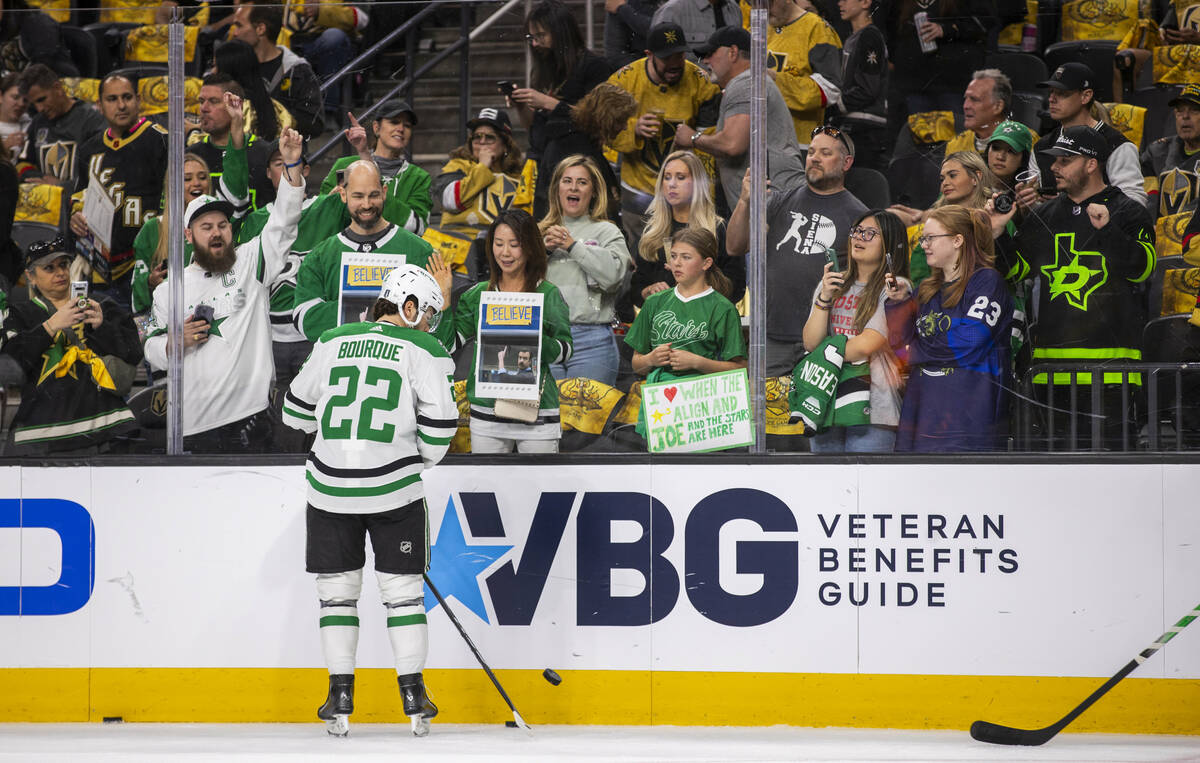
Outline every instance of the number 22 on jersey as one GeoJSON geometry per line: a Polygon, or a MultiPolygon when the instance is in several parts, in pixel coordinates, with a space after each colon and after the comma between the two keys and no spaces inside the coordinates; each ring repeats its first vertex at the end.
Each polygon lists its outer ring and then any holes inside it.
{"type": "Polygon", "coordinates": [[[397,409],[403,379],[399,372],[391,368],[371,366],[363,374],[358,366],[335,366],[330,369],[329,387],[339,387],[345,381],[345,391],[330,398],[321,421],[321,436],[327,440],[350,439],[366,440],[387,443],[394,439],[396,427],[392,424],[374,425],[373,418],[377,412],[389,412],[397,409]]]}

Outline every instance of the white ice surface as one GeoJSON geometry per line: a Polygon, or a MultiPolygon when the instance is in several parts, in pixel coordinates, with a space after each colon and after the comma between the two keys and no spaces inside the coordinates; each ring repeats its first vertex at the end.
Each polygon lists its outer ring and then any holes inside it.
{"type": "Polygon", "coordinates": [[[1029,748],[992,746],[972,741],[965,732],[843,729],[691,727],[537,726],[530,733],[497,725],[440,725],[435,722],[430,737],[412,738],[407,725],[352,724],[349,738],[329,738],[320,724],[0,724],[0,760],[110,761],[140,759],[291,761],[309,760],[498,761],[893,761],[1039,760],[1044,761],[1200,761],[1200,737],[1140,735],[1061,734],[1043,747],[1029,748]]]}

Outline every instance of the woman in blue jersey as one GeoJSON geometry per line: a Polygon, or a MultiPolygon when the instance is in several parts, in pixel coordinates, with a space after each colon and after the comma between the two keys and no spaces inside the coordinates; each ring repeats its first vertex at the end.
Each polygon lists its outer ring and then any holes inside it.
{"type": "Polygon", "coordinates": [[[896,444],[896,451],[980,451],[1001,449],[1007,428],[1011,360],[1010,337],[1012,320],[1012,301],[1002,275],[992,267],[994,259],[990,220],[985,212],[950,204],[931,211],[920,240],[932,273],[921,284],[914,298],[902,280],[888,290],[889,322],[898,317],[903,342],[909,346],[911,373],[902,408],[896,444]]]}
{"type": "MultiPolygon", "coordinates": [[[[475,453],[557,453],[561,432],[557,387],[549,365],[569,361],[573,347],[569,309],[557,287],[545,279],[548,259],[541,233],[531,215],[524,210],[509,209],[499,213],[488,230],[485,246],[490,275],[488,281],[476,284],[461,295],[452,321],[441,321],[435,334],[447,349],[456,350],[477,334],[482,293],[488,291],[538,293],[543,294],[540,354],[534,361],[540,365],[540,398],[531,421],[510,416],[513,407],[495,399],[481,397],[476,390],[478,352],[473,355],[467,390],[470,407],[471,450],[475,453]]],[[[449,290],[449,270],[440,257],[432,257],[428,269],[438,280],[445,295],[449,290]]],[[[522,368],[523,351],[515,350],[509,355],[516,355],[518,374],[522,368]]]]}

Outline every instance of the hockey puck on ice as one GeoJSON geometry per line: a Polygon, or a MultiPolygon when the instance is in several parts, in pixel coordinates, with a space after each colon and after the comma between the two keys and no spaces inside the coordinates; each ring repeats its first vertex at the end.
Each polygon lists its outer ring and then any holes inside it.
{"type": "Polygon", "coordinates": [[[505,726],[509,728],[517,728],[517,723],[513,720],[508,720],[505,722],[505,726]]]}
{"type": "Polygon", "coordinates": [[[110,717],[103,717],[103,723],[123,723],[123,716],[112,716],[110,717]]]}
{"type": "Polygon", "coordinates": [[[562,680],[560,676],[553,670],[548,668],[543,671],[543,676],[547,682],[555,686],[558,686],[562,680]]]}

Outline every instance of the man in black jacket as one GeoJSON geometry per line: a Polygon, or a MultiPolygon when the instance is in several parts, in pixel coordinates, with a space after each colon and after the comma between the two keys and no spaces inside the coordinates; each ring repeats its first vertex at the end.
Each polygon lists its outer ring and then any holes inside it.
{"type": "MultiPolygon", "coordinates": [[[[1087,125],[1064,128],[1052,147],[1045,151],[1060,195],[1034,209],[1018,229],[1015,240],[1003,230],[1011,215],[992,215],[999,270],[1003,273],[1016,264],[1018,273],[1041,279],[1032,337],[1034,362],[1075,362],[1092,365],[1142,360],[1141,338],[1146,319],[1146,298],[1142,285],[1153,272],[1156,258],[1153,224],[1146,209],[1106,181],[1103,168],[1109,145],[1103,136],[1087,125]]],[[[1104,390],[1103,425],[1105,447],[1121,446],[1121,374],[1105,372],[1102,379],[1104,390]]],[[[1034,386],[1043,393],[1047,385],[1069,385],[1071,373],[1035,374],[1034,386]]],[[[1090,411],[1090,374],[1078,374],[1080,411],[1090,411]]],[[[1090,428],[1090,416],[1080,419],[1080,436],[1086,442],[1090,428]]],[[[1062,408],[1068,399],[1066,386],[1055,397],[1055,407],[1062,408]]],[[[1130,385],[1141,385],[1140,374],[1129,374],[1130,385]]],[[[1137,433],[1131,421],[1130,433],[1137,433]]]]}

